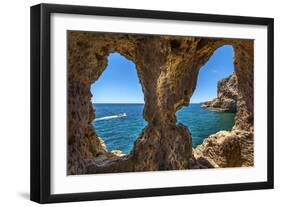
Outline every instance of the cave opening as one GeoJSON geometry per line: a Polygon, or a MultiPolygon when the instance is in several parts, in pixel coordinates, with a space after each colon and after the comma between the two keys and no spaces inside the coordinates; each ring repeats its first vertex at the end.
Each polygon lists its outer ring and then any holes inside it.
{"type": "Polygon", "coordinates": [[[90,87],[92,95],[92,100],[91,100],[95,113],[95,118],[91,123],[99,137],[105,142],[107,150],[112,152],[113,150],[121,155],[124,154],[128,154],[132,149],[135,141],[147,123],[143,118],[144,98],[142,88],[137,72],[136,65],[121,54],[117,52],[109,54],[107,58],[108,64],[99,78],[90,87]]]}
{"type": "Polygon", "coordinates": [[[181,108],[176,114],[178,123],[181,123],[189,127],[192,137],[192,146],[195,147],[203,142],[205,138],[222,130],[231,130],[234,125],[236,112],[237,90],[237,79],[235,75],[234,62],[234,48],[230,45],[225,45],[216,49],[216,50],[207,62],[200,68],[195,89],[191,98],[189,105],[181,108]],[[231,81],[236,83],[230,83],[231,81]]]}

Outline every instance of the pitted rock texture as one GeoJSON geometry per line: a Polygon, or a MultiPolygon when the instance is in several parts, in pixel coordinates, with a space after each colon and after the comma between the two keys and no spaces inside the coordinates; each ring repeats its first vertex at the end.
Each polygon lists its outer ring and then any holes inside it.
{"type": "Polygon", "coordinates": [[[235,58],[234,62],[238,83],[237,114],[234,129],[247,131],[253,128],[253,40],[189,37],[179,36],[123,34],[73,31],[68,31],[68,38],[68,149],[68,174],[106,173],[136,171],[190,169],[192,157],[191,136],[187,126],[177,124],[175,112],[188,103],[195,89],[198,74],[200,67],[205,64],[218,47],[228,44],[233,46],[235,51],[235,58]],[[95,82],[106,68],[108,55],[113,52],[118,52],[136,64],[137,72],[143,90],[145,103],[143,115],[148,124],[143,130],[136,141],[132,150],[128,155],[119,156],[106,150],[91,123],[95,116],[95,111],[92,107],[90,85],[95,82]]]}
{"type": "Polygon", "coordinates": [[[214,167],[233,167],[250,166],[254,166],[254,160],[253,137],[253,133],[248,131],[236,130],[231,131],[221,131],[217,133],[206,138],[202,144],[197,146],[193,151],[193,154],[196,159],[205,159],[214,167]]]}
{"type": "Polygon", "coordinates": [[[206,109],[210,109],[222,112],[236,112],[237,108],[236,106],[237,104],[238,90],[237,85],[237,78],[235,74],[235,73],[228,77],[218,81],[217,90],[217,97],[211,101],[204,102],[201,106],[206,109]]]}

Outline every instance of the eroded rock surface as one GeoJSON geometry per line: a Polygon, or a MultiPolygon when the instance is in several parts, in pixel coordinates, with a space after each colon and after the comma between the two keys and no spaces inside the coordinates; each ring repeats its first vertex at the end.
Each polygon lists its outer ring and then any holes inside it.
{"type": "Polygon", "coordinates": [[[231,112],[235,113],[237,110],[237,106],[236,108],[237,103],[238,91],[237,77],[236,77],[235,73],[228,77],[218,81],[217,88],[217,97],[214,99],[210,101],[205,102],[201,105],[203,108],[210,109],[221,112],[231,112]]]}
{"type": "MultiPolygon", "coordinates": [[[[188,104],[195,88],[198,74],[200,67],[205,64],[217,48],[226,44],[233,45],[235,52],[235,58],[234,62],[238,83],[237,113],[234,130],[250,131],[253,127],[253,40],[231,39],[172,36],[163,36],[105,33],[68,31],[68,38],[68,170],[68,174],[76,174],[160,170],[171,170],[186,169],[192,166],[210,166],[205,159],[192,156],[191,137],[187,126],[178,125],[176,119],[176,111],[188,104]],[[106,68],[108,55],[113,52],[118,52],[135,63],[144,95],[145,103],[143,115],[148,124],[143,130],[136,141],[130,154],[122,156],[107,151],[91,124],[96,114],[92,107],[90,85],[95,82],[106,68]]],[[[215,163],[219,163],[215,158],[215,163]]]]}
{"type": "Polygon", "coordinates": [[[206,138],[202,144],[197,146],[193,151],[193,154],[196,159],[205,159],[214,167],[234,167],[249,166],[253,166],[254,162],[253,137],[253,133],[248,131],[235,130],[231,131],[221,131],[217,133],[206,138]]]}

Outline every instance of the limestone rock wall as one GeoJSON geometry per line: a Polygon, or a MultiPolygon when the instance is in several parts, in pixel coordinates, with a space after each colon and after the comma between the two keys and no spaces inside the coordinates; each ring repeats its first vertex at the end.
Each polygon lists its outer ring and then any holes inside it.
{"type": "Polygon", "coordinates": [[[214,99],[210,101],[204,102],[201,106],[206,109],[210,108],[221,112],[236,112],[237,108],[236,106],[237,104],[238,90],[237,85],[237,78],[235,73],[228,77],[218,81],[217,90],[217,97],[214,99]]]}
{"type": "Polygon", "coordinates": [[[188,103],[195,88],[198,74],[200,67],[205,64],[216,49],[225,44],[233,44],[235,51],[235,64],[238,82],[239,94],[237,108],[239,117],[236,118],[235,127],[239,129],[249,130],[253,125],[252,100],[252,64],[248,65],[252,60],[252,49],[253,41],[249,40],[223,39],[174,36],[162,36],[85,32],[68,31],[68,174],[76,174],[157,170],[167,170],[186,169],[190,167],[192,155],[191,138],[188,127],[176,123],[176,111],[188,103]],[[91,124],[95,116],[91,101],[90,85],[97,80],[106,67],[107,63],[107,56],[112,52],[118,52],[134,62],[137,68],[137,72],[144,94],[145,103],[143,115],[148,124],[136,141],[132,152],[125,156],[117,156],[113,153],[107,152],[91,124]]]}
{"type": "Polygon", "coordinates": [[[234,45],[235,56],[234,60],[234,64],[238,82],[238,91],[239,91],[237,103],[237,109],[235,125],[235,129],[253,131],[254,119],[253,111],[254,107],[254,90],[253,86],[254,82],[254,76],[253,72],[254,62],[254,42],[249,40],[250,41],[241,42],[234,45]]]}
{"type": "Polygon", "coordinates": [[[248,131],[235,130],[231,131],[220,131],[213,135],[211,135],[207,138],[206,138],[202,144],[198,146],[193,150],[193,154],[195,158],[199,160],[203,158],[207,160],[213,167],[230,167],[253,166],[254,164],[253,133],[248,131]]]}

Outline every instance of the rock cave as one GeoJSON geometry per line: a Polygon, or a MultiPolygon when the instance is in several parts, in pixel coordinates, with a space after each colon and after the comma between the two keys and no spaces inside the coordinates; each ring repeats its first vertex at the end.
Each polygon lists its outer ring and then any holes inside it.
{"type": "Polygon", "coordinates": [[[218,38],[154,35],[145,35],[68,31],[68,92],[68,152],[67,175],[102,173],[173,170],[224,167],[253,166],[253,64],[253,49],[254,41],[245,39],[218,38]],[[95,130],[91,125],[92,120],[96,118],[91,103],[90,85],[98,79],[106,67],[108,55],[113,52],[118,52],[136,64],[137,72],[143,90],[145,102],[143,116],[148,123],[139,136],[134,144],[133,150],[127,156],[119,156],[105,150],[103,141],[99,139],[95,130]],[[229,132],[221,131],[205,139],[203,143],[194,149],[192,149],[190,132],[187,126],[176,123],[176,111],[185,105],[188,105],[195,88],[199,70],[208,60],[216,49],[226,44],[233,46],[235,55],[234,60],[235,71],[238,86],[237,109],[234,128],[229,132]]]}

